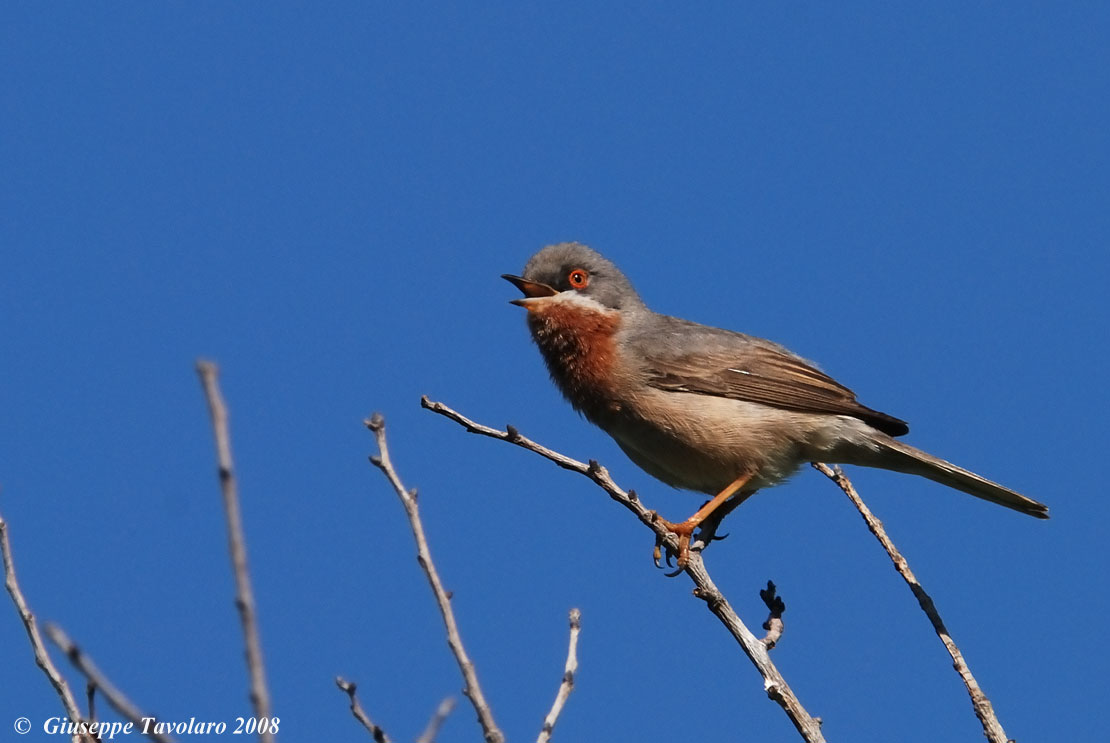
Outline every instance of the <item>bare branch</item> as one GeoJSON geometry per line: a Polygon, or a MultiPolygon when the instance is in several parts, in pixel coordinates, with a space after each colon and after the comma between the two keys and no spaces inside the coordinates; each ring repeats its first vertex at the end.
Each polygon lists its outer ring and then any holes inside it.
{"type": "Polygon", "coordinates": [[[97,687],[93,681],[88,680],[86,684],[86,693],[88,713],[88,720],[91,722],[97,722],[97,717],[95,703],[95,698],[97,687]]]}
{"type": "Polygon", "coordinates": [[[782,615],[785,611],[785,603],[777,594],[775,584],[769,580],[766,589],[761,589],[759,594],[770,612],[768,618],[762,626],[768,632],[762,641],[767,648],[771,649],[775,647],[784,630],[782,615]]]}
{"type": "Polygon", "coordinates": [[[886,533],[881,521],[874,515],[862,500],[852,484],[839,467],[831,468],[821,463],[812,463],[813,467],[836,483],[850,499],[860,513],[872,534],[876,537],[892,561],[895,568],[910,588],[951,657],[956,671],[962,679],[971,699],[974,711],[982,725],[985,736],[992,743],[1007,743],[1007,737],[993,710],[991,703],[979,686],[940,616],[932,599],[922,586],[910,568],[906,559],[902,556],[886,533]]]}
{"type": "Polygon", "coordinates": [[[781,706],[804,739],[810,743],[824,742],[820,719],[811,717],[802,705],[770,658],[767,647],[741,621],[736,612],[710,578],[699,553],[691,553],[690,563],[686,566],[686,572],[696,584],[694,594],[706,602],[708,608],[725,626],[733,636],[764,679],[764,688],[769,697],[781,706]]]}
{"type": "Polygon", "coordinates": [[[99,670],[94,663],[66,634],[60,627],[49,623],[46,627],[46,632],[52,642],[63,652],[78,671],[83,674],[90,683],[96,686],[112,707],[123,717],[135,725],[135,731],[158,743],[174,743],[172,738],[156,731],[155,727],[156,721],[154,717],[141,711],[105,676],[99,670]]]}
{"type": "Polygon", "coordinates": [[[375,437],[379,450],[379,456],[371,456],[370,461],[384,473],[401,501],[409,520],[417,548],[417,560],[426,575],[439,608],[446,628],[448,644],[457,661],[464,680],[463,692],[470,700],[476,712],[487,743],[503,743],[504,735],[498,727],[480,686],[474,665],[466,653],[450,601],[450,595],[444,587],[433,562],[419,514],[415,490],[410,491],[405,489],[391,463],[385,433],[385,422],[381,415],[375,414],[365,423],[375,437]]]}
{"type": "MultiPolygon", "coordinates": [[[[60,699],[69,719],[76,722],[83,718],[67,682],[61,675],[52,661],[39,632],[36,617],[29,607],[19,585],[11,550],[7,529],[7,523],[0,514],[0,548],[4,567],[6,588],[20,616],[31,644],[36,663],[44,673],[60,699]]],[[[76,733],[71,739],[76,743],[82,740],[91,740],[91,736],[87,738],[76,733]]]]}
{"type": "MultiPolygon", "coordinates": [[[[256,719],[271,718],[271,703],[267,684],[257,623],[255,605],[248,567],[246,546],[232,459],[227,409],[218,384],[218,368],[213,362],[199,361],[195,365],[205,393],[211,418],[217,453],[219,476],[228,526],[229,549],[237,588],[236,604],[242,624],[250,684],[250,698],[256,719]]],[[[265,743],[272,743],[274,736],[268,725],[264,731],[259,725],[259,739],[265,743]]]]}
{"type": "Polygon", "coordinates": [[[360,704],[356,694],[356,684],[345,680],[341,677],[336,677],[335,682],[340,689],[347,693],[350,700],[350,709],[353,715],[367,730],[376,743],[391,743],[390,739],[382,728],[373,723],[360,704]]]}
{"type": "Polygon", "coordinates": [[[454,708],[456,703],[454,697],[446,697],[441,701],[436,710],[422,734],[417,738],[416,743],[434,743],[443,724],[454,708]]]}
{"type": "MultiPolygon", "coordinates": [[[[769,697],[781,706],[804,739],[810,743],[824,742],[819,721],[808,714],[770,658],[766,647],[744,624],[709,576],[699,551],[692,550],[684,571],[695,584],[695,595],[703,599],[711,612],[722,622],[763,677],[765,689],[769,697]]],[[[625,492],[611,478],[606,469],[594,461],[586,464],[549,449],[523,436],[513,426],[501,431],[477,423],[441,403],[423,397],[421,403],[423,407],[448,418],[463,426],[467,431],[509,442],[545,457],[559,466],[586,476],[597,484],[619,503],[631,511],[656,534],[660,540],[674,551],[678,548],[677,538],[658,523],[654,512],[646,508],[632,491],[625,492]]]]}
{"type": "Polygon", "coordinates": [[[563,677],[552,707],[544,721],[537,743],[546,743],[550,740],[556,723],[573,689],[578,665],[577,654],[578,637],[580,632],[580,623],[581,611],[576,608],[569,612],[570,637],[567,658],[563,677]]]}
{"type": "Polygon", "coordinates": [[[634,491],[625,491],[615,483],[606,469],[593,460],[586,464],[548,448],[520,434],[516,428],[510,425],[503,431],[477,423],[442,403],[432,401],[425,396],[420,399],[422,407],[456,422],[469,432],[505,441],[538,454],[559,466],[587,477],[598,485],[616,501],[637,515],[641,522],[649,526],[664,545],[677,554],[679,540],[659,522],[656,513],[642,504],[634,491]]]}

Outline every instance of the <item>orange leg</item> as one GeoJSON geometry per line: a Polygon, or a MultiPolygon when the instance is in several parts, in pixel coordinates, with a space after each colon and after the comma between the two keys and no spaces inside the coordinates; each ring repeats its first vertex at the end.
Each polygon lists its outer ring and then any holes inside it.
{"type": "MultiPolygon", "coordinates": [[[[677,560],[677,564],[680,569],[685,566],[689,556],[689,545],[692,534],[705,520],[750,481],[753,473],[745,473],[736,479],[685,521],[678,523],[673,523],[662,519],[658,520],[665,528],[679,537],[679,552],[677,560]]],[[[656,560],[659,560],[659,547],[656,546],[656,560]]],[[[741,501],[751,494],[741,494],[741,501]]]]}

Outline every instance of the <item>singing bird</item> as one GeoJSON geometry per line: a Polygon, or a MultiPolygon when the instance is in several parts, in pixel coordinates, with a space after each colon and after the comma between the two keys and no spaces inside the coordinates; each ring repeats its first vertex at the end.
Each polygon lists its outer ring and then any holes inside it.
{"type": "Polygon", "coordinates": [[[1048,518],[1048,507],[999,484],[895,439],[909,432],[906,422],[858,403],[854,393],[785,347],[764,339],[657,313],[648,308],[623,273],[602,255],[579,243],[563,243],[545,247],[529,259],[521,276],[502,275],[525,295],[512,303],[527,309],[527,324],[558,389],[579,412],[610,435],[635,464],[669,485],[714,496],[687,521],[664,524],[680,538],[679,565],[687,561],[690,535],[727,500],[730,508],[760,489],[780,483],[806,462],[848,463],[914,474],[1038,518],[1048,518]]]}

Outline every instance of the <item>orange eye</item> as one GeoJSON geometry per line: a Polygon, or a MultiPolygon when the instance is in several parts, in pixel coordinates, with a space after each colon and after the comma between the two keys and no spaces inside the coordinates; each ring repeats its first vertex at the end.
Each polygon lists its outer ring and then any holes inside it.
{"type": "Polygon", "coordinates": [[[589,282],[589,275],[587,271],[579,268],[571,271],[568,275],[568,281],[571,287],[575,289],[585,289],[589,282]]]}

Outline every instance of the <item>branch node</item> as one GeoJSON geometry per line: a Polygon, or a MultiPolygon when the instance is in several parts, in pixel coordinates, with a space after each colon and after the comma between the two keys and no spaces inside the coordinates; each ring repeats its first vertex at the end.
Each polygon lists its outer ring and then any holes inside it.
{"type": "Polygon", "coordinates": [[[693,595],[707,603],[711,609],[718,609],[722,604],[724,599],[720,592],[709,588],[698,586],[693,591],[693,595]]]}

